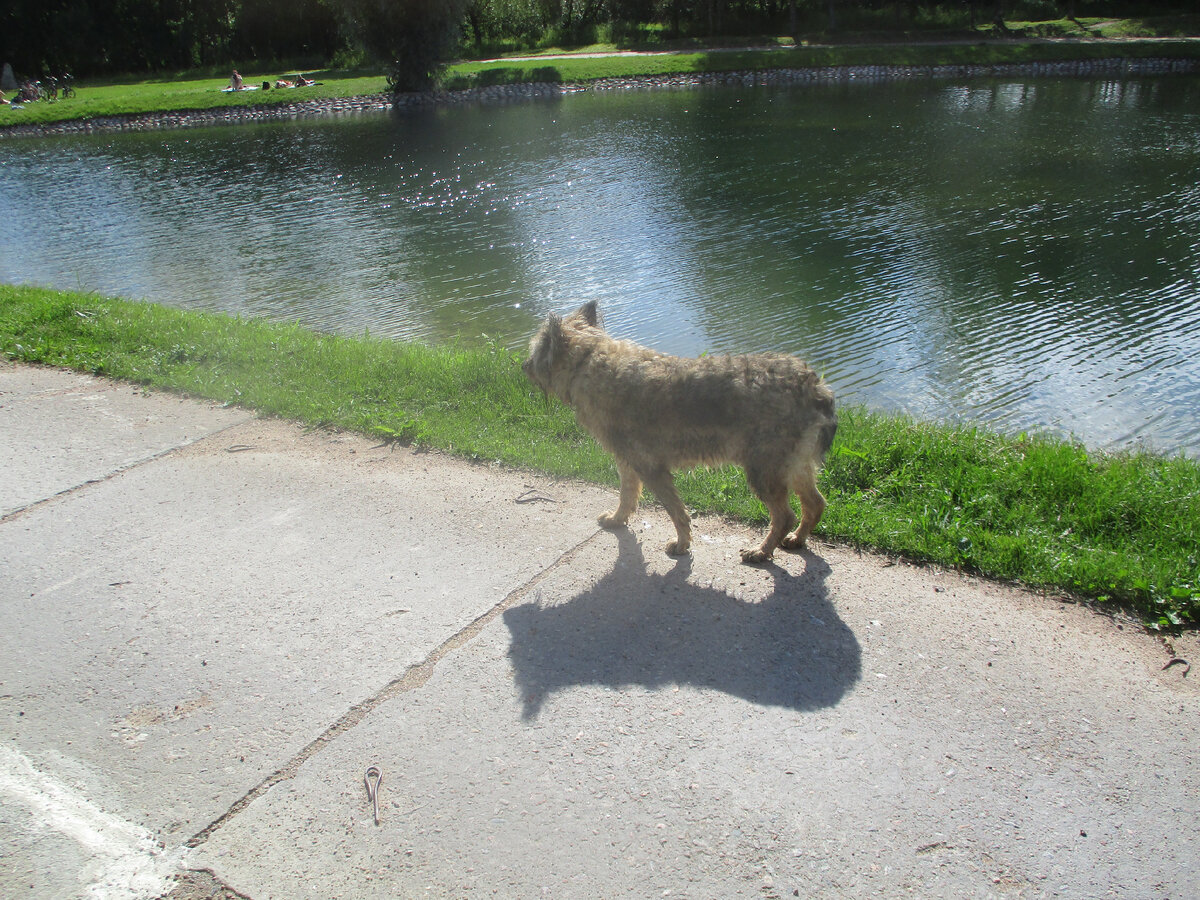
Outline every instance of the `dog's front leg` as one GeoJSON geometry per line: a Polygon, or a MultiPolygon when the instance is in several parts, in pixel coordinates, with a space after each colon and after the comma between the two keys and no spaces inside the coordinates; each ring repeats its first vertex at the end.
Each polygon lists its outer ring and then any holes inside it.
{"type": "Polygon", "coordinates": [[[807,539],[821,518],[827,504],[826,500],[817,487],[815,469],[810,467],[804,470],[794,481],[793,488],[801,500],[802,508],[802,518],[798,527],[782,539],[781,545],[788,549],[803,549],[806,545],[807,539]]]}
{"type": "Polygon", "coordinates": [[[684,555],[689,552],[691,540],[690,518],[677,492],[672,474],[666,466],[642,474],[646,484],[666,509],[676,529],[677,535],[676,540],[668,542],[665,548],[666,554],[674,556],[684,555]]]}
{"type": "Polygon", "coordinates": [[[642,480],[631,466],[618,459],[616,463],[620,477],[620,493],[618,507],[614,512],[602,514],[598,520],[600,525],[607,529],[614,529],[625,525],[632,514],[636,511],[642,487],[642,480]]]}
{"type": "Polygon", "coordinates": [[[779,472],[773,468],[748,463],[745,468],[748,484],[767,508],[770,515],[770,525],[768,533],[760,547],[743,549],[741,553],[742,561],[749,564],[763,563],[771,559],[774,551],[782,542],[791,528],[796,525],[796,517],[788,502],[788,485],[779,472]]]}

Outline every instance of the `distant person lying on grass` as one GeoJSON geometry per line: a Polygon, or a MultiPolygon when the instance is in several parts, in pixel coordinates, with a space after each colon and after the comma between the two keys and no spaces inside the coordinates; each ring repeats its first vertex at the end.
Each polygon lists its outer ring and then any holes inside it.
{"type": "Polygon", "coordinates": [[[282,77],[275,82],[276,89],[297,87],[304,86],[314,86],[316,82],[307,78],[302,74],[298,74],[292,79],[286,79],[282,77]]]}

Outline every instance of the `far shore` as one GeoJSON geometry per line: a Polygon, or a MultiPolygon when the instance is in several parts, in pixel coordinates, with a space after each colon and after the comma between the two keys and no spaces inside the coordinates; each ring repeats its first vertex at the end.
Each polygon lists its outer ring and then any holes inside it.
{"type": "Polygon", "coordinates": [[[1017,78],[1040,77],[1121,77],[1195,73],[1200,71],[1200,56],[1171,54],[1032,59],[1023,61],[941,62],[892,62],[790,66],[759,65],[782,59],[777,51],[742,51],[739,60],[748,63],[744,69],[698,71],[681,65],[681,70],[639,74],[631,63],[629,75],[613,74],[573,79],[569,68],[563,67],[568,76],[559,80],[560,67],[526,68],[527,63],[585,60],[637,59],[668,54],[568,54],[556,57],[518,57],[461,64],[443,89],[414,93],[316,97],[292,102],[244,103],[196,108],[163,109],[139,113],[83,116],[52,121],[6,123],[0,114],[0,136],[45,136],[86,133],[169,129],[383,112],[452,104],[516,102],[585,91],[670,89],[726,85],[826,84],[924,79],[1017,78]]]}

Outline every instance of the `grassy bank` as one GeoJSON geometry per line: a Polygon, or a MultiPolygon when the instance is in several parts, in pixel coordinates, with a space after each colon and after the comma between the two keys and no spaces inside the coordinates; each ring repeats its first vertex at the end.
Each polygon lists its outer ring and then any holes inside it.
{"type": "MultiPolygon", "coordinates": [[[[229,74],[222,77],[190,75],[164,76],[134,81],[86,82],[79,85],[73,98],[24,104],[23,108],[0,107],[0,125],[45,124],[56,122],[153,113],[285,104],[306,100],[365,96],[385,92],[386,84],[383,75],[364,75],[359,72],[307,72],[319,84],[300,88],[226,92],[221,89],[229,86],[229,74]]],[[[242,72],[247,85],[260,85],[264,81],[275,82],[281,72],[242,72]]]]}
{"type": "MultiPolygon", "coordinates": [[[[527,82],[584,82],[602,78],[631,78],[693,73],[835,66],[976,64],[992,65],[1051,61],[1151,57],[1200,58],[1200,41],[1027,41],[1007,39],[990,41],[901,44],[893,42],[849,45],[796,46],[777,49],[739,50],[724,49],[614,56],[546,56],[536,59],[466,61],[447,67],[442,85],[449,89],[527,82]]],[[[296,89],[223,92],[229,77],[190,73],[146,79],[81,83],[72,99],[27,104],[22,108],[0,107],[0,126],[38,124],[113,116],[282,104],[315,99],[332,99],[380,94],[386,90],[385,77],[356,71],[325,70],[306,73],[320,84],[296,89]]],[[[290,73],[252,67],[241,70],[247,85],[259,85],[290,73]]],[[[592,47],[585,50],[602,51],[612,47],[592,47]]]]}
{"type": "Polygon", "coordinates": [[[1160,57],[1200,59],[1200,43],[1187,41],[1137,41],[1107,42],[983,41],[972,43],[895,44],[891,43],[832,46],[803,46],[763,50],[727,50],[630,56],[535,58],[466,62],[451,67],[446,74],[447,87],[466,88],[480,85],[531,81],[581,82],[604,78],[618,78],[731,71],[760,71],[773,69],[848,66],[1004,65],[1038,62],[1160,57]]]}
{"type": "MultiPolygon", "coordinates": [[[[1132,608],[1156,628],[1200,624],[1200,463],[1145,455],[1090,455],[1073,444],[1027,437],[1006,438],[977,429],[950,428],[843,408],[838,436],[821,482],[831,503],[818,533],[888,552],[1132,608]]],[[[615,484],[613,463],[579,428],[565,406],[547,402],[523,379],[518,357],[503,349],[473,350],[320,335],[293,325],[174,310],[156,305],[24,287],[0,286],[0,351],[13,359],[79,369],[188,395],[230,402],[316,426],[343,428],[565,476],[615,484]]],[[[762,524],[766,512],[748,490],[739,469],[721,468],[680,475],[680,490],[689,506],[762,524]]]]}

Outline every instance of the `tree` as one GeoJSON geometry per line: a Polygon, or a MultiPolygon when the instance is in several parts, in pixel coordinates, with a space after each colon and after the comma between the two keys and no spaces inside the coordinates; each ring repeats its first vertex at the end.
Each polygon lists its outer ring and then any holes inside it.
{"type": "Polygon", "coordinates": [[[332,0],[342,11],[347,23],[366,51],[385,65],[390,89],[395,92],[427,89],[433,84],[439,71],[456,47],[460,24],[470,0],[332,0]]]}

